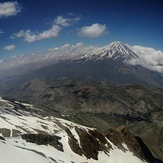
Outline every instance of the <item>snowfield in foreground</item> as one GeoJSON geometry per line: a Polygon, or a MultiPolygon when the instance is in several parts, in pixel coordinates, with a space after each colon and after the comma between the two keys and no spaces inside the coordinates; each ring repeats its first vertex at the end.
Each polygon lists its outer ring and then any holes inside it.
{"type": "Polygon", "coordinates": [[[17,102],[10,102],[1,98],[0,101],[0,163],[66,163],[97,163],[95,162],[104,163],[146,163],[129,150],[128,146],[124,143],[121,144],[121,147],[118,147],[112,143],[109,139],[105,137],[101,134],[95,131],[95,129],[82,126],[60,118],[50,117],[43,117],[38,114],[41,111],[31,105],[17,102]],[[96,154],[89,152],[93,149],[96,154]],[[26,139],[22,138],[25,133],[26,139]],[[48,142],[44,145],[44,140],[48,142]],[[46,135],[51,135],[55,137],[52,137],[46,135]],[[86,153],[86,149],[88,150],[86,153]]]}
{"type": "Polygon", "coordinates": [[[5,140],[7,141],[0,141],[0,158],[1,158],[0,162],[3,163],[11,163],[9,162],[16,163],[45,163],[73,163],[71,162],[80,163],[84,162],[93,163],[97,163],[95,162],[104,163],[145,163],[133,155],[133,153],[129,152],[130,151],[124,152],[114,146],[113,147],[113,151],[112,149],[107,156],[104,152],[100,152],[99,155],[98,160],[88,159],[83,156],[80,156],[74,153],[71,149],[68,144],[68,139],[66,138],[62,140],[64,147],[64,152],[61,152],[51,146],[39,145],[32,143],[27,143],[26,141],[19,138],[9,138],[5,140]]]}

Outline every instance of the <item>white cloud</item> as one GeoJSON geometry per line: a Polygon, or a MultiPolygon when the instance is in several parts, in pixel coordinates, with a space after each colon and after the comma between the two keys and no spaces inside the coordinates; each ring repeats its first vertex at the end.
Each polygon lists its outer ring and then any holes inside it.
{"type": "Polygon", "coordinates": [[[18,33],[14,34],[10,37],[12,39],[17,38],[24,37],[28,31],[29,30],[23,31],[25,30],[20,30],[18,33]]]}
{"type": "Polygon", "coordinates": [[[4,33],[4,32],[1,28],[0,31],[0,35],[4,33]]]}
{"type": "Polygon", "coordinates": [[[79,36],[84,37],[94,38],[102,36],[106,34],[107,33],[107,29],[106,25],[95,23],[97,24],[93,24],[90,26],[86,26],[82,27],[78,33],[79,36]]]}
{"type": "Polygon", "coordinates": [[[21,7],[18,3],[17,1],[13,2],[6,2],[0,3],[0,18],[3,17],[15,16],[16,15],[20,12],[22,8],[21,7]]]}
{"type": "Polygon", "coordinates": [[[80,43],[82,42],[78,43],[74,45],[66,44],[60,47],[57,47],[49,49],[50,52],[52,52],[51,54],[52,57],[59,56],[63,59],[68,59],[76,57],[87,53],[96,49],[98,47],[93,46],[89,45],[91,46],[86,46],[82,43],[80,43]]]}
{"type": "Polygon", "coordinates": [[[66,44],[62,46],[58,47],[55,47],[50,49],[46,52],[33,53],[31,54],[18,56],[14,56],[7,60],[4,60],[3,63],[0,64],[0,70],[5,69],[9,69],[18,67],[23,65],[27,65],[25,66],[28,67],[28,70],[47,65],[52,64],[61,60],[71,59],[78,56],[88,53],[98,47],[93,46],[85,46],[85,45],[81,43],[77,43],[74,45],[66,44]],[[33,68],[32,66],[33,64],[33,68]]]}
{"type": "Polygon", "coordinates": [[[55,24],[60,26],[67,27],[73,24],[73,23],[77,23],[80,19],[79,17],[71,18],[65,18],[61,16],[58,16],[54,21],[55,24]]]}
{"type": "Polygon", "coordinates": [[[59,33],[61,30],[61,28],[57,25],[53,25],[50,29],[43,31],[39,33],[34,33],[30,31],[32,30],[27,29],[29,30],[21,30],[17,33],[12,35],[10,38],[14,39],[15,38],[19,38],[23,37],[26,42],[30,43],[40,40],[48,39],[50,38],[57,37],[59,33]]]}
{"type": "Polygon", "coordinates": [[[54,22],[51,28],[48,29],[41,32],[35,32],[35,33],[28,29],[29,30],[21,30],[17,33],[13,34],[10,38],[14,39],[15,38],[19,38],[23,37],[25,42],[31,43],[36,41],[41,40],[57,37],[62,29],[65,27],[67,27],[80,20],[81,19],[77,17],[75,18],[65,18],[61,16],[58,16],[54,21],[54,22]]]}
{"type": "Polygon", "coordinates": [[[16,47],[14,46],[16,45],[8,45],[4,47],[3,50],[10,51],[14,51],[16,47]]]}
{"type": "Polygon", "coordinates": [[[156,71],[163,72],[163,52],[159,50],[154,49],[154,48],[139,46],[140,45],[136,45],[134,46],[130,46],[130,47],[139,57],[139,58],[132,60],[130,63],[134,65],[141,65],[149,69],[156,71]]]}
{"type": "Polygon", "coordinates": [[[26,42],[30,43],[40,40],[48,39],[50,38],[57,37],[59,33],[61,30],[61,28],[59,26],[55,25],[53,26],[51,26],[53,27],[49,29],[41,32],[39,33],[34,33],[29,30],[22,30],[15,34],[10,37],[13,38],[18,38],[23,37],[26,42]]]}

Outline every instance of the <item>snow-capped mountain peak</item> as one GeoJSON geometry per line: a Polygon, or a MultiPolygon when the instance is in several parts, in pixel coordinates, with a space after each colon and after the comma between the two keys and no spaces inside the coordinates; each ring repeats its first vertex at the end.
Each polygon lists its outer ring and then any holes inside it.
{"type": "Polygon", "coordinates": [[[126,45],[118,41],[116,41],[112,43],[108,46],[109,50],[113,50],[113,54],[115,52],[116,53],[117,52],[122,53],[120,54],[126,58],[137,58],[138,56],[126,45]]]}
{"type": "Polygon", "coordinates": [[[118,41],[115,41],[108,45],[101,48],[99,48],[89,53],[84,55],[77,59],[92,60],[98,60],[111,59],[115,60],[117,59],[126,60],[124,61],[133,59],[138,58],[138,54],[137,56],[127,45],[122,43],[118,41]]]}

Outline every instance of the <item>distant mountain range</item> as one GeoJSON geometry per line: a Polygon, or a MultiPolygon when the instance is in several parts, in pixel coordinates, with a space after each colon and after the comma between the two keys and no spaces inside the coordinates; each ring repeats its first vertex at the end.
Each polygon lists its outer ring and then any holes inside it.
{"type": "MultiPolygon", "coordinates": [[[[163,87],[163,74],[146,68],[141,65],[133,65],[129,63],[140,56],[136,54],[126,45],[117,41],[102,48],[97,49],[87,54],[67,60],[62,60],[49,65],[40,66],[29,71],[25,71],[24,73],[17,75],[16,74],[9,77],[4,80],[7,83],[19,84],[31,79],[39,78],[51,80],[56,79],[62,79],[64,78],[76,80],[104,80],[116,85],[131,84],[137,84],[146,86],[163,87]]],[[[20,69],[23,70],[23,67],[20,69]]]]}

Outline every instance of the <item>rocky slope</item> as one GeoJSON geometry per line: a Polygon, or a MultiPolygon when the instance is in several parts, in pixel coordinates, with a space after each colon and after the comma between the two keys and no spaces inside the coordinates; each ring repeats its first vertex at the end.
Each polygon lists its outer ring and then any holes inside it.
{"type": "Polygon", "coordinates": [[[0,153],[1,163],[11,162],[16,163],[26,162],[37,163],[58,163],[63,162],[67,163],[72,162],[76,163],[81,162],[87,162],[92,163],[101,162],[99,163],[120,162],[124,163],[128,162],[139,163],[152,162],[146,156],[142,150],[141,146],[133,135],[128,131],[127,127],[122,126],[116,130],[111,129],[104,133],[102,133],[93,128],[86,127],[63,119],[52,116],[47,116],[45,117],[40,114],[42,111],[35,107],[31,105],[24,103],[16,101],[13,102],[5,100],[4,101],[1,97],[0,102],[1,109],[0,110],[0,153]]]}
{"type": "Polygon", "coordinates": [[[15,89],[5,91],[4,95],[16,98],[17,95],[18,99],[25,100],[45,109],[47,109],[62,113],[63,114],[69,114],[71,115],[79,112],[100,113],[105,113],[110,114],[116,116],[120,116],[127,120],[140,120],[151,121],[156,119],[161,120],[163,108],[162,104],[163,100],[163,90],[155,88],[147,88],[140,86],[134,85],[118,86],[114,86],[106,82],[77,81],[67,80],[48,81],[37,79],[28,81],[23,84],[15,89]]]}
{"type": "Polygon", "coordinates": [[[108,83],[104,82],[78,81],[66,80],[48,81],[37,79],[28,81],[21,85],[19,88],[5,91],[2,96],[6,97],[14,102],[15,100],[19,101],[25,101],[33,104],[40,109],[39,114],[43,116],[55,116],[69,120],[82,125],[92,127],[103,133],[107,132],[109,128],[115,130],[122,125],[127,125],[130,131],[136,136],[140,137],[143,142],[149,149],[153,156],[159,160],[163,160],[162,138],[163,136],[162,131],[163,127],[162,124],[163,110],[162,106],[163,98],[163,90],[154,88],[147,88],[140,86],[134,85],[118,86],[114,86],[108,83]]]}

